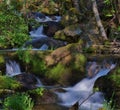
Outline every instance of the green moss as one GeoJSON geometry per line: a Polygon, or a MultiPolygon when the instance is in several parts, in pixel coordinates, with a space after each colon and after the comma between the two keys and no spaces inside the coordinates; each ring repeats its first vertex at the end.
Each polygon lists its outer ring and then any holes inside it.
{"type": "Polygon", "coordinates": [[[52,79],[57,80],[65,73],[66,69],[63,65],[59,63],[60,64],[58,64],[51,69],[47,74],[48,77],[52,79]]]}
{"type": "Polygon", "coordinates": [[[57,31],[54,36],[55,39],[66,40],[66,37],[63,31],[57,31]]]}
{"type": "Polygon", "coordinates": [[[82,54],[77,54],[76,53],[75,58],[73,65],[73,69],[76,69],[80,71],[84,71],[85,68],[84,68],[86,61],[86,57],[82,54]]]}
{"type": "Polygon", "coordinates": [[[20,83],[18,82],[14,79],[10,77],[4,76],[0,76],[0,89],[16,89],[20,87],[20,83]]]}
{"type": "Polygon", "coordinates": [[[32,67],[32,71],[36,74],[38,74],[42,75],[46,73],[47,69],[47,68],[44,61],[40,58],[35,57],[37,58],[35,58],[34,56],[33,60],[31,60],[32,67]]]}
{"type": "Polygon", "coordinates": [[[3,55],[0,55],[0,64],[5,62],[3,55]]]}
{"type": "Polygon", "coordinates": [[[83,48],[83,51],[86,53],[95,53],[96,52],[96,48],[92,47],[87,47],[89,48],[83,48]]]}

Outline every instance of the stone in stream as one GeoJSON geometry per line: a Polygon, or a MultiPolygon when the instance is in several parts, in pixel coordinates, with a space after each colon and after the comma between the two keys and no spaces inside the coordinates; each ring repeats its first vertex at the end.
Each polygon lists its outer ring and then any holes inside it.
{"type": "Polygon", "coordinates": [[[44,37],[36,39],[35,39],[31,41],[26,42],[25,47],[30,46],[30,45],[34,47],[32,48],[41,48],[41,45],[42,47],[45,43],[47,45],[49,49],[53,49],[67,45],[66,44],[66,43],[62,41],[53,39],[48,37],[44,37]]]}
{"type": "Polygon", "coordinates": [[[47,21],[49,22],[44,23],[44,31],[42,32],[46,33],[44,34],[50,37],[53,37],[56,31],[57,32],[59,30],[63,29],[62,25],[60,23],[52,21],[47,21]]]}
{"type": "Polygon", "coordinates": [[[39,81],[39,77],[38,79],[35,75],[28,73],[23,73],[15,76],[16,80],[20,82],[23,88],[28,89],[32,89],[42,86],[42,84],[40,80],[39,81]]]}

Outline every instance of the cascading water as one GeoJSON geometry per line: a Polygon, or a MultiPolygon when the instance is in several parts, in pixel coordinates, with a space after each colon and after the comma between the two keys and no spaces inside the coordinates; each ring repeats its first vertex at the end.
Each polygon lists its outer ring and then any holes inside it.
{"type": "Polygon", "coordinates": [[[14,76],[18,75],[22,73],[20,69],[20,67],[18,63],[14,61],[9,60],[9,61],[6,62],[6,75],[11,77],[14,76]]]}
{"type": "Polygon", "coordinates": [[[38,22],[46,22],[51,21],[58,22],[62,19],[61,18],[60,16],[54,16],[54,19],[49,18],[51,17],[45,16],[45,18],[36,17],[35,20],[38,22]]]}
{"type": "Polygon", "coordinates": [[[26,72],[21,72],[19,64],[15,61],[8,60],[6,63],[6,75],[10,77],[16,76],[17,80],[19,81],[24,85],[22,86],[26,85],[24,86],[28,85],[30,88],[32,85],[32,88],[34,84],[34,87],[41,87],[42,85],[42,83],[39,78],[34,75],[25,73],[26,72]]]}
{"type": "Polygon", "coordinates": [[[62,93],[60,92],[55,92],[57,95],[60,101],[60,103],[59,104],[67,107],[71,107],[72,106],[77,102],[79,103],[79,110],[97,110],[103,106],[104,98],[103,94],[100,92],[95,92],[94,94],[93,89],[93,87],[95,82],[99,77],[107,75],[113,68],[115,68],[116,65],[115,64],[111,64],[110,66],[105,68],[101,68],[99,71],[94,77],[90,78],[85,78],[74,86],[73,87],[63,88],[61,88],[67,92],[62,93]]]}
{"type": "Polygon", "coordinates": [[[30,33],[31,38],[36,38],[47,37],[47,36],[43,34],[43,25],[41,25],[38,29],[30,32],[30,33]]]}
{"type": "MultiPolygon", "coordinates": [[[[58,22],[62,19],[61,18],[60,16],[51,16],[53,17],[46,16],[40,13],[33,13],[33,15],[36,21],[42,23],[49,22],[50,21],[54,22],[58,22]]],[[[39,27],[35,30],[33,30],[29,32],[30,36],[32,39],[31,43],[39,41],[43,41],[41,40],[45,37],[47,37],[46,39],[48,38],[48,36],[45,36],[47,35],[43,34],[43,31],[44,29],[42,24],[40,27],[39,27]]],[[[40,46],[37,50],[46,50],[50,47],[45,43],[43,43],[42,46],[40,46]]],[[[48,42],[51,42],[50,38],[48,40],[48,42]]],[[[32,50],[36,50],[37,49],[35,48],[32,50]]]]}

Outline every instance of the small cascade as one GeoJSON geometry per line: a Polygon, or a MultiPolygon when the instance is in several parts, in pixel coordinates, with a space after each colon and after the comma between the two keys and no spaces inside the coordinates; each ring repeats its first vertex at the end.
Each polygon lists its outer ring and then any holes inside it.
{"type": "Polygon", "coordinates": [[[47,50],[48,48],[49,47],[45,44],[43,44],[40,48],[39,50],[47,50]]]}
{"type": "Polygon", "coordinates": [[[58,22],[62,19],[61,18],[60,16],[54,16],[54,19],[50,18],[49,16],[45,16],[45,18],[36,17],[35,20],[38,22],[46,22],[51,21],[58,22]]]}
{"type": "Polygon", "coordinates": [[[6,62],[6,75],[11,77],[14,76],[18,75],[22,73],[20,69],[20,67],[18,63],[14,61],[9,60],[9,61],[6,62]]]}
{"type": "MultiPolygon", "coordinates": [[[[30,36],[32,39],[33,40],[27,41],[25,44],[25,48],[27,44],[28,45],[32,45],[33,46],[33,50],[47,50],[51,48],[53,45],[53,49],[55,47],[56,49],[58,43],[61,47],[60,41],[59,43],[59,40],[54,40],[55,46],[53,43],[53,39],[49,37],[43,33],[44,31],[44,26],[42,26],[46,23],[51,22],[55,23],[60,21],[61,20],[61,16],[47,16],[41,13],[35,12],[34,12],[30,14],[35,17],[34,18],[36,21],[41,23],[40,27],[37,27],[39,28],[33,30],[29,32],[30,36]],[[48,43],[43,43],[46,42],[47,39],[47,42],[48,43]],[[44,39],[45,37],[46,39],[44,39]]],[[[62,42],[61,40],[62,46],[64,45],[63,40],[62,42]]]]}
{"type": "Polygon", "coordinates": [[[69,107],[73,106],[76,102],[78,102],[80,106],[79,105],[79,110],[97,110],[103,106],[103,103],[105,99],[104,98],[103,94],[100,92],[95,92],[94,94],[93,89],[95,81],[99,78],[99,77],[107,75],[111,70],[115,68],[116,65],[115,64],[111,64],[111,65],[108,66],[110,67],[102,68],[98,71],[96,75],[91,78],[85,78],[78,83],[74,86],[73,87],[61,88],[67,92],[62,93],[64,92],[55,92],[57,95],[60,101],[59,104],[64,106],[69,107]]]}
{"type": "Polygon", "coordinates": [[[38,29],[30,32],[29,31],[31,38],[38,38],[47,37],[47,36],[43,34],[43,25],[41,25],[38,29]]]}
{"type": "Polygon", "coordinates": [[[43,86],[42,83],[39,78],[32,74],[24,73],[26,72],[21,72],[19,64],[15,61],[8,60],[6,63],[6,75],[10,77],[17,76],[15,78],[20,82],[22,82],[20,83],[24,86],[23,87],[30,89],[39,87],[43,86]]]}
{"type": "Polygon", "coordinates": [[[41,81],[38,77],[35,77],[37,82],[36,85],[36,87],[42,87],[43,85],[41,81]]]}

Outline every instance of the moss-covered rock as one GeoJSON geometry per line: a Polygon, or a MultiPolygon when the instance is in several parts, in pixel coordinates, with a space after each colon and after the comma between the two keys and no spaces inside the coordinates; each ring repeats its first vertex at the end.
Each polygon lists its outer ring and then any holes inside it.
{"type": "Polygon", "coordinates": [[[66,37],[63,30],[60,30],[56,32],[54,36],[55,39],[58,39],[66,41],[67,38],[66,37]]]}
{"type": "Polygon", "coordinates": [[[83,54],[79,53],[81,52],[81,45],[80,43],[76,43],[74,44],[70,44],[64,47],[59,48],[55,50],[49,55],[45,57],[46,65],[48,66],[49,70],[46,75],[48,76],[46,77],[53,79],[54,81],[59,83],[63,85],[69,85],[75,83],[75,82],[80,80],[81,79],[85,76],[85,70],[86,58],[83,54]]]}
{"type": "Polygon", "coordinates": [[[62,47],[55,50],[49,55],[46,56],[45,59],[47,66],[50,66],[55,65],[59,62],[61,62],[63,64],[69,65],[69,62],[73,60],[72,59],[71,57],[75,54],[81,53],[82,51],[82,43],[71,43],[73,44],[69,44],[66,46],[62,47]],[[67,61],[65,59],[69,60],[68,61],[68,63],[64,63],[67,61]]]}
{"type": "Polygon", "coordinates": [[[5,89],[14,89],[12,90],[19,88],[20,87],[20,83],[16,80],[13,78],[5,76],[0,76],[0,90],[5,89]]]}
{"type": "Polygon", "coordinates": [[[62,30],[56,32],[54,37],[55,39],[59,39],[64,40],[68,42],[77,42],[80,37],[82,33],[82,31],[79,24],[74,24],[76,25],[71,25],[66,27],[62,30]]]}
{"type": "Polygon", "coordinates": [[[68,36],[75,37],[76,36],[80,36],[82,32],[82,30],[80,28],[79,24],[73,24],[75,25],[71,25],[65,28],[64,31],[65,35],[68,36]]]}

